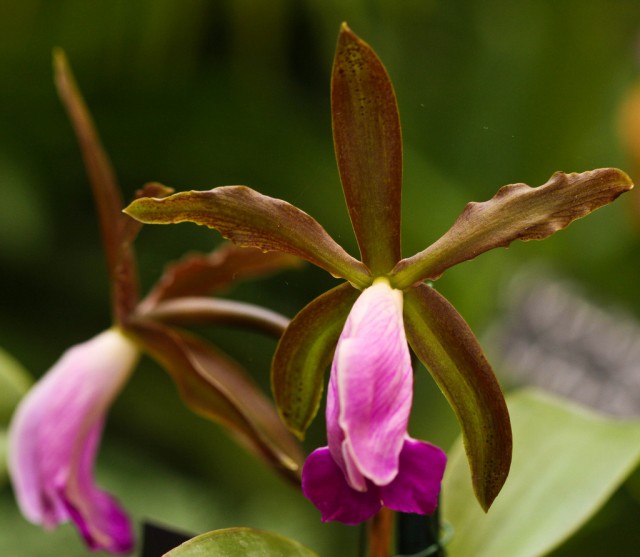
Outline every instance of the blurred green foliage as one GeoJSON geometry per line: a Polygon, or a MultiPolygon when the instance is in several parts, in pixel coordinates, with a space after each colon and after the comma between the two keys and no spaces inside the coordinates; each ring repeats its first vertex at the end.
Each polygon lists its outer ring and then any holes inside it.
{"type": "MultiPolygon", "coordinates": [[[[611,495],[640,463],[640,421],[622,421],[587,412],[582,406],[574,405],[535,390],[522,389],[507,396],[515,441],[511,473],[503,489],[486,515],[477,505],[469,505],[473,498],[472,489],[462,443],[458,442],[451,451],[443,484],[442,509],[447,520],[454,526],[456,533],[448,547],[452,557],[492,557],[496,555],[519,557],[547,555],[578,530],[611,495]]],[[[612,525],[610,538],[618,528],[612,525]]],[[[614,552],[621,555],[626,551],[614,552]]]]}
{"type": "MultiPolygon", "coordinates": [[[[580,171],[603,166],[630,166],[616,130],[619,106],[637,76],[640,6],[636,1],[464,0],[297,0],[94,0],[20,0],[0,0],[0,254],[2,305],[0,343],[37,377],[69,346],[88,338],[109,325],[108,289],[92,199],[75,139],[52,85],[51,50],[57,45],[66,51],[120,179],[126,200],[146,181],[156,180],[181,190],[241,183],[296,204],[317,218],[344,247],[356,251],[333,157],[329,103],[330,66],[339,25],[343,19],[379,53],[396,85],[405,141],[405,172],[403,241],[406,254],[420,250],[447,229],[468,201],[489,199],[501,185],[514,182],[542,185],[555,170],[580,171]]],[[[314,509],[302,497],[254,461],[214,426],[186,411],[164,372],[147,361],[139,370],[110,415],[98,476],[139,517],[152,517],[195,532],[238,525],[268,529],[291,536],[323,555],[352,554],[358,533],[347,527],[321,524],[314,509]]],[[[581,283],[599,302],[620,304],[636,315],[640,313],[638,216],[631,211],[631,194],[548,240],[496,251],[449,271],[437,284],[480,335],[500,311],[500,292],[511,275],[523,265],[541,261],[581,283]]],[[[49,535],[26,523],[18,514],[8,485],[0,493],[0,555],[87,554],[70,528],[49,535]]],[[[229,294],[291,315],[334,282],[310,266],[255,284],[243,284],[229,294]]],[[[220,241],[216,233],[189,225],[144,228],[137,244],[144,286],[157,279],[165,262],[190,249],[209,250],[220,241]]],[[[424,371],[418,370],[412,434],[448,447],[459,431],[448,408],[424,371]]],[[[274,341],[251,334],[217,330],[205,333],[239,359],[266,388],[274,341]]],[[[640,543],[637,529],[617,532],[615,516],[639,515],[638,490],[619,496],[594,519],[621,547],[609,554],[626,554],[640,543]]],[[[557,555],[597,555],[592,535],[584,534],[557,555]]],[[[322,419],[315,421],[307,442],[309,449],[324,443],[322,419]]]]}

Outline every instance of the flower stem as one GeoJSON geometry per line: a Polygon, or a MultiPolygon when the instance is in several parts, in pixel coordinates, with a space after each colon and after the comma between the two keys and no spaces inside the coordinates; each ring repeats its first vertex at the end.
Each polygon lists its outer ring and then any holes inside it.
{"type": "Polygon", "coordinates": [[[391,545],[391,541],[393,536],[394,524],[394,511],[383,507],[370,521],[368,525],[368,533],[369,557],[390,557],[391,545]]]}

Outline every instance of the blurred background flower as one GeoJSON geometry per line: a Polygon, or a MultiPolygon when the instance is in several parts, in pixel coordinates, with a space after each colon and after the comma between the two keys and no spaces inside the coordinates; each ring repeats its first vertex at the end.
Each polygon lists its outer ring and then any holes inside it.
{"type": "MultiPolygon", "coordinates": [[[[618,131],[620,107],[638,76],[640,7],[634,0],[578,2],[503,1],[363,0],[346,3],[335,0],[194,0],[84,1],[0,0],[0,250],[1,286],[0,345],[38,377],[67,346],[109,325],[108,291],[92,198],[77,145],[52,83],[51,49],[58,45],[67,51],[128,200],[145,181],[158,180],[178,190],[244,183],[270,196],[286,199],[313,215],[351,254],[358,254],[340,189],[330,132],[329,78],[337,31],[343,20],[377,49],[393,80],[402,117],[405,151],[403,254],[414,253],[441,235],[469,199],[486,200],[503,184],[522,181],[534,186],[544,183],[553,172],[612,166],[634,171],[618,131]],[[59,326],[63,314],[69,326],[59,326]]],[[[97,472],[100,484],[117,493],[138,520],[145,516],[195,533],[238,524],[268,529],[294,537],[323,555],[349,554],[358,537],[347,526],[318,524],[316,510],[300,495],[233,444],[219,428],[193,415],[176,397],[172,383],[157,366],[146,359],[113,408],[97,472]]],[[[438,284],[480,337],[504,312],[499,296],[523,262],[541,262],[557,276],[579,286],[581,295],[604,308],[614,304],[636,318],[640,312],[638,217],[624,198],[544,242],[514,245],[453,268],[438,284]]],[[[640,481],[637,472],[580,535],[553,556],[627,554],[640,543],[637,521],[640,481]]],[[[45,534],[22,519],[6,482],[0,490],[0,555],[85,555],[70,528],[45,534]]],[[[310,300],[338,283],[321,271],[310,266],[234,289],[234,298],[261,304],[291,316],[310,300]]],[[[137,243],[144,291],[160,273],[165,262],[190,248],[208,252],[218,237],[185,224],[179,227],[144,227],[137,243]]],[[[426,373],[417,373],[411,432],[447,448],[459,431],[455,419],[426,373]]],[[[266,389],[275,341],[255,334],[209,329],[202,332],[235,356],[266,389]]],[[[317,419],[308,435],[308,450],[323,443],[323,424],[317,419]]],[[[500,358],[495,358],[496,371],[505,375],[500,358]]]]}

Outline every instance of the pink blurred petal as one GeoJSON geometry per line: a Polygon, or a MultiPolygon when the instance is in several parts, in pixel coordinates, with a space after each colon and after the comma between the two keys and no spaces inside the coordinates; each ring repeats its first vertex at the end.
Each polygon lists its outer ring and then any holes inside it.
{"type": "Polygon", "coordinates": [[[446,455],[440,448],[428,443],[414,439],[406,438],[400,457],[400,463],[398,475],[393,482],[379,489],[384,506],[400,512],[427,514],[433,513],[436,507],[446,463],[446,455]]]}
{"type": "Polygon", "coordinates": [[[99,443],[103,420],[112,401],[121,389],[132,370],[138,355],[137,347],[116,329],[109,329],[90,340],[66,351],[59,360],[22,400],[13,417],[9,432],[9,469],[18,503],[24,515],[32,522],[51,528],[69,519],[74,520],[91,547],[119,553],[130,551],[133,541],[131,529],[124,513],[110,497],[95,487],[92,476],[93,463],[99,443]]]}
{"type": "MultiPolygon", "coordinates": [[[[338,396],[338,425],[344,436],[342,455],[352,487],[362,489],[362,480],[358,481],[360,475],[379,485],[386,485],[394,479],[398,471],[398,461],[406,433],[412,398],[413,379],[410,356],[404,329],[402,310],[402,292],[391,288],[385,279],[377,281],[362,293],[352,308],[337,346],[332,369],[332,376],[338,396]]],[[[335,430],[335,424],[331,424],[329,430],[335,430]]]]}
{"type": "Polygon", "coordinates": [[[378,490],[375,486],[364,492],[355,491],[347,484],[344,474],[333,459],[327,446],[314,451],[307,459],[304,465],[302,473],[302,486],[303,494],[320,510],[323,521],[339,521],[346,524],[358,524],[370,518],[378,512],[382,507],[378,490]]]}
{"type": "Polygon", "coordinates": [[[71,476],[68,483],[60,494],[70,517],[75,523],[88,546],[93,549],[101,549],[117,554],[127,553],[132,549],[133,541],[133,535],[128,517],[112,496],[96,487],[93,477],[93,470],[95,458],[99,445],[103,424],[101,419],[93,428],[89,434],[82,448],[82,454],[78,462],[77,474],[71,476]]]}

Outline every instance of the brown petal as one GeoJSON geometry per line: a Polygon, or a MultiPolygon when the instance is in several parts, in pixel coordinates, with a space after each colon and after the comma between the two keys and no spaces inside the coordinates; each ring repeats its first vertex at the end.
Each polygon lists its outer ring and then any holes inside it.
{"type": "Polygon", "coordinates": [[[161,301],[143,314],[145,318],[173,325],[229,325],[254,330],[272,335],[277,338],[281,336],[289,323],[289,319],[273,311],[256,305],[227,299],[204,297],[180,297],[161,301]]]}
{"type": "Polygon", "coordinates": [[[156,285],[143,302],[143,306],[150,307],[163,300],[180,297],[203,296],[226,289],[239,279],[259,277],[288,268],[299,266],[301,262],[298,258],[279,252],[263,252],[259,249],[238,247],[230,243],[225,243],[209,254],[189,254],[181,260],[169,265],[156,285]]]}
{"type": "Polygon", "coordinates": [[[263,251],[279,251],[300,257],[328,271],[334,276],[344,278],[360,287],[369,286],[371,279],[367,268],[348,254],[329,235],[316,220],[303,211],[284,201],[263,195],[245,186],[222,186],[209,191],[194,191],[178,193],[162,199],[144,198],[136,200],[124,210],[127,214],[145,223],[156,224],[170,224],[188,221],[216,229],[226,238],[241,246],[258,248],[263,251]]]}
{"type": "MultiPolygon", "coordinates": [[[[143,197],[156,197],[158,198],[165,197],[174,193],[173,189],[156,182],[148,182],[135,192],[134,199],[137,199],[143,197]]],[[[124,237],[130,244],[134,241],[143,225],[144,224],[132,218],[126,218],[124,237]]]]}
{"type": "Polygon", "coordinates": [[[448,268],[497,247],[506,247],[514,240],[540,240],[567,226],[572,222],[609,203],[634,186],[625,172],[610,167],[581,173],[555,173],[546,184],[533,189],[525,184],[513,184],[502,187],[491,200],[482,203],[470,202],[449,231],[425,250],[410,258],[402,260],[393,271],[391,280],[394,287],[403,289],[426,278],[435,280],[448,268]]]}
{"type": "Polygon", "coordinates": [[[485,511],[489,508],[501,489],[508,475],[512,453],[512,437],[508,411],[501,389],[485,356],[473,332],[451,304],[433,288],[422,284],[405,292],[405,321],[407,337],[412,348],[431,374],[450,404],[460,423],[476,496],[485,511]]]}
{"type": "Polygon", "coordinates": [[[385,274],[400,260],[400,236],[402,169],[402,139],[396,98],[391,81],[383,65],[371,47],[354,34],[344,23],[339,35],[333,68],[331,91],[333,134],[337,161],[348,208],[364,262],[375,274],[385,274]]]}
{"type": "Polygon", "coordinates": [[[124,321],[136,305],[138,293],[137,274],[131,241],[127,234],[127,219],[122,213],[122,201],[119,187],[107,155],[103,148],[90,114],[75,81],[66,57],[62,50],[56,49],[53,55],[55,78],[57,89],[77,136],[97,207],[104,251],[106,256],[112,292],[112,302],[114,314],[117,320],[124,321]]]}
{"type": "Polygon", "coordinates": [[[343,284],[317,297],[296,315],[280,340],[274,356],[272,368],[272,387],[278,409],[283,419],[290,429],[301,438],[317,413],[322,394],[324,374],[332,359],[337,342],[349,312],[360,292],[347,284],[343,284]]]}
{"type": "Polygon", "coordinates": [[[289,480],[298,483],[304,456],[300,446],[281,421],[273,406],[249,377],[238,365],[206,343],[194,336],[145,319],[133,319],[127,325],[127,332],[142,346],[144,351],[159,363],[170,375],[176,384],[185,403],[195,412],[226,427],[250,450],[268,463],[289,480]]]}

